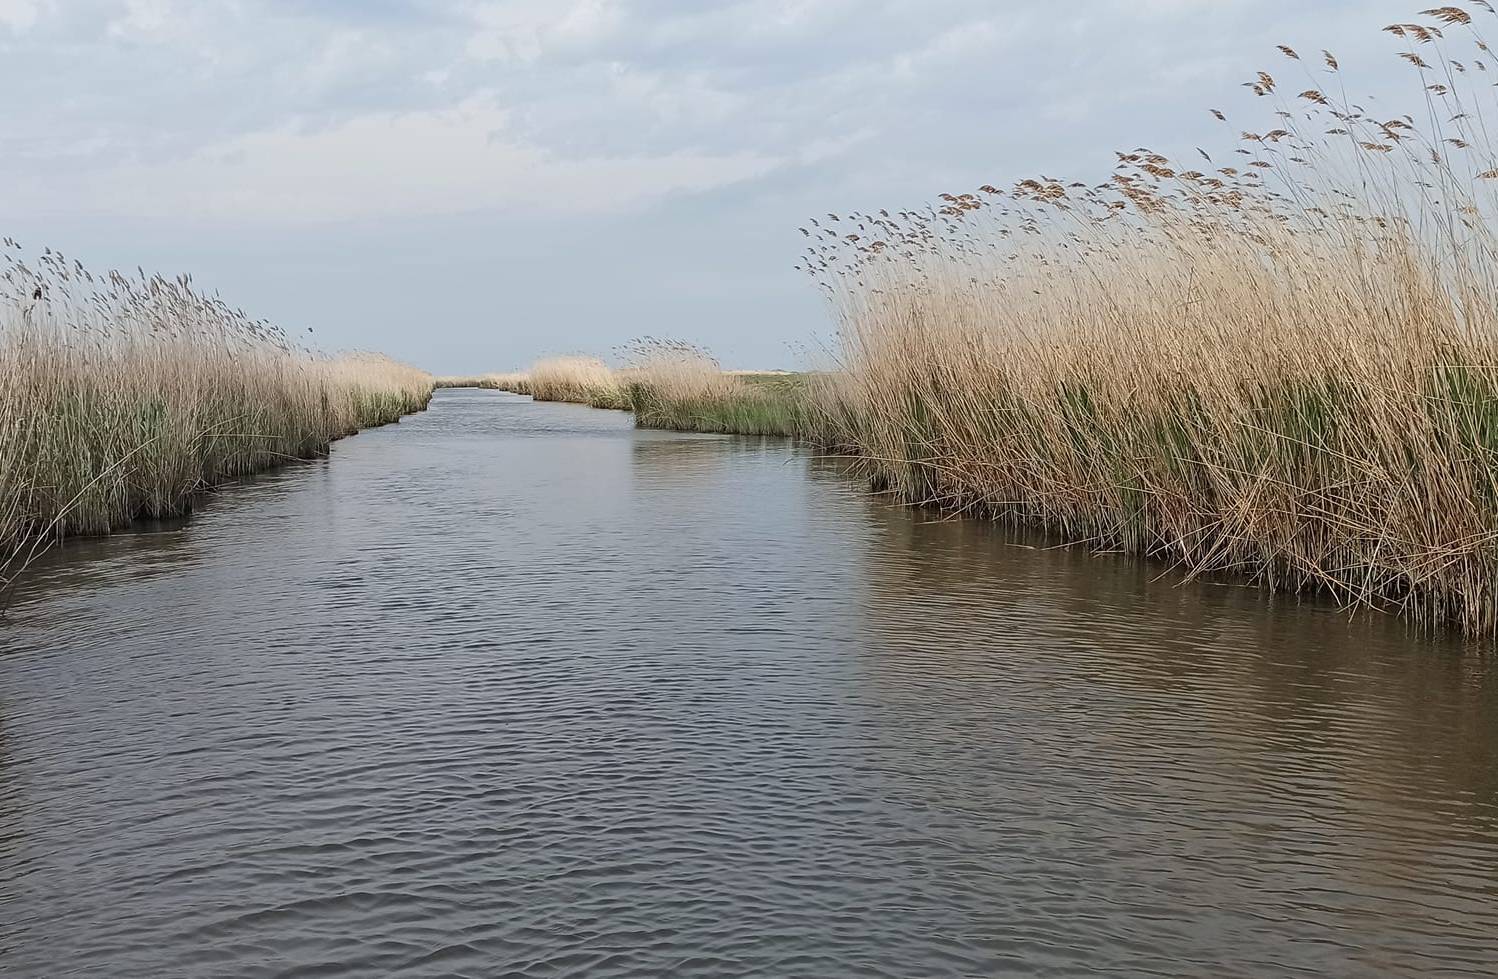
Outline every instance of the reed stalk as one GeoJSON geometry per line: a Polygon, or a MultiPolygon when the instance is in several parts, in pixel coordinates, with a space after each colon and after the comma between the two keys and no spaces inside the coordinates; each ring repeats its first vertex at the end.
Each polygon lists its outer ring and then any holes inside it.
{"type": "Polygon", "coordinates": [[[48,543],[70,535],[107,533],[141,516],[156,517],[184,513],[200,489],[292,460],[324,454],[332,440],[424,408],[433,390],[430,375],[375,354],[322,355],[296,346],[284,332],[196,291],[188,278],[98,276],[49,248],[35,263],[25,262],[15,241],[6,238],[6,270],[0,288],[0,585],[6,584],[48,543]]]}
{"type": "Polygon", "coordinates": [[[1288,88],[1264,71],[1246,83],[1269,108],[1266,124],[1243,132],[1227,152],[1181,163],[1144,148],[1120,154],[1113,178],[1092,186],[1045,176],[948,195],[923,210],[821,216],[803,231],[811,241],[804,266],[826,292],[842,330],[841,369],[815,386],[810,433],[822,446],[857,454],[872,480],[901,499],[1051,529],[1065,540],[1165,557],[1193,574],[1245,573],[1278,588],[1326,592],[1350,606],[1373,606],[1487,635],[1498,633],[1498,247],[1493,228],[1498,156],[1486,138],[1485,116],[1498,109],[1486,45],[1469,10],[1451,5],[1387,28],[1420,86],[1420,113],[1380,116],[1342,97],[1341,65],[1329,52],[1313,61],[1281,46],[1290,71],[1305,77],[1288,88]]]}

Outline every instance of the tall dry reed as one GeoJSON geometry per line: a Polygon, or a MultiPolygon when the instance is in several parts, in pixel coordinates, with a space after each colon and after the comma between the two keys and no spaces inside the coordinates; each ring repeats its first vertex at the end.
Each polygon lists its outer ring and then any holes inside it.
{"type": "Polygon", "coordinates": [[[611,368],[599,358],[580,355],[570,355],[543,359],[535,363],[528,372],[531,392],[536,400],[587,404],[604,408],[625,407],[623,387],[611,368]]]}
{"type": "MultiPolygon", "coordinates": [[[[704,432],[798,436],[805,421],[803,376],[782,372],[726,371],[706,349],[684,341],[646,337],[633,340],[614,352],[623,366],[612,368],[599,358],[579,355],[542,359],[523,375],[487,375],[512,379],[496,387],[531,394],[539,401],[568,401],[603,408],[633,411],[640,427],[704,432]]],[[[465,385],[470,379],[453,379],[465,385]]]]}
{"type": "Polygon", "coordinates": [[[189,508],[194,491],[225,480],[326,451],[331,440],[426,407],[433,381],[426,373],[371,353],[328,357],[299,348],[282,331],[195,290],[188,278],[97,276],[51,249],[29,264],[7,237],[0,289],[0,585],[7,581],[45,544],[66,535],[105,533],[137,517],[176,514],[189,508]]]}
{"type": "Polygon", "coordinates": [[[1284,588],[1324,590],[1350,605],[1373,605],[1487,634],[1498,632],[1498,250],[1493,230],[1498,155],[1484,133],[1496,108],[1493,60],[1469,10],[1448,5],[1387,29],[1420,87],[1421,112],[1379,116],[1343,97],[1342,68],[1330,52],[1311,59],[1282,47],[1293,86],[1261,71],[1246,84],[1271,110],[1225,153],[1184,164],[1145,149],[1121,153],[1112,179],[1094,186],[1037,176],[1005,190],[989,185],[917,211],[821,216],[804,231],[811,240],[805,266],[825,288],[842,327],[844,369],[817,384],[815,434],[823,444],[859,454],[875,480],[904,499],[1050,527],[1068,539],[1167,557],[1196,572],[1242,571],[1284,588]]]}
{"type": "Polygon", "coordinates": [[[787,374],[723,370],[719,363],[705,348],[682,341],[648,337],[633,341],[624,350],[625,368],[617,372],[627,392],[627,400],[640,427],[716,433],[794,436],[800,425],[800,381],[787,374]]]}

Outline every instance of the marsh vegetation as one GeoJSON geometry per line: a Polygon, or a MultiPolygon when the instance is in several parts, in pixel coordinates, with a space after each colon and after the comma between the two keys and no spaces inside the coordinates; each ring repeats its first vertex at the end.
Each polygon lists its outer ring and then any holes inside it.
{"type": "Polygon", "coordinates": [[[488,374],[457,376],[453,375],[439,376],[434,379],[434,389],[447,389],[468,388],[486,390],[501,390],[524,394],[530,394],[528,376],[522,373],[492,373],[488,374]]]}
{"type": "Polygon", "coordinates": [[[1115,175],[1098,185],[1041,177],[949,195],[927,210],[826,215],[803,230],[812,241],[804,265],[828,295],[841,327],[843,367],[819,413],[822,443],[857,454],[874,480],[903,499],[1048,527],[1070,540],[1170,558],[1193,574],[1235,570],[1283,588],[1324,590],[1349,605],[1372,605],[1489,634],[1498,631],[1498,251],[1492,224],[1498,157],[1484,134],[1495,107],[1492,56],[1467,10],[1444,6],[1387,28],[1418,85],[1419,113],[1377,115],[1349,96],[1336,55],[1279,48],[1292,83],[1263,70],[1245,84],[1269,109],[1225,151],[1179,162],[1144,148],[1118,154],[1115,175]]]}
{"type": "Polygon", "coordinates": [[[198,291],[187,277],[98,275],[50,248],[28,263],[16,242],[7,238],[0,296],[0,585],[50,542],[67,535],[105,533],[139,516],[162,516],[185,512],[198,489],[324,451],[332,440],[426,407],[433,387],[430,375],[376,354],[322,355],[298,344],[284,331],[198,291]]]}
{"type": "Polygon", "coordinates": [[[599,357],[576,355],[540,359],[526,372],[485,376],[493,383],[460,385],[495,388],[533,396],[538,401],[569,402],[602,408],[632,411],[639,427],[730,434],[802,436],[806,428],[806,375],[777,371],[726,371],[705,348],[681,341],[649,337],[633,340],[618,353],[623,366],[612,367],[599,357]]]}

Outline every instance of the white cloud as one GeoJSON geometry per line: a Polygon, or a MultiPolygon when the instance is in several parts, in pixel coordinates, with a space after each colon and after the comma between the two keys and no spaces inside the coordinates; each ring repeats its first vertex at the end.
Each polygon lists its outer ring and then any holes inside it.
{"type": "Polygon", "coordinates": [[[169,40],[179,33],[183,13],[178,10],[172,0],[126,0],[124,12],[108,24],[108,32],[115,37],[152,42],[169,40]]]}
{"type": "Polygon", "coordinates": [[[750,98],[747,94],[719,86],[708,74],[699,71],[673,72],[652,71],[620,62],[610,64],[610,101],[620,106],[643,111],[656,120],[667,122],[689,122],[698,124],[725,123],[745,107],[750,98]]]}
{"type": "Polygon", "coordinates": [[[495,0],[478,5],[472,12],[474,28],[466,47],[469,56],[479,60],[530,63],[559,49],[582,46],[605,39],[624,23],[624,13],[616,0],[495,0]]]}
{"type": "Polygon", "coordinates": [[[101,212],[150,217],[177,216],[255,222],[302,223],[417,215],[431,216],[499,209],[539,212],[595,212],[628,208],[668,194],[705,190],[760,176],[782,164],[778,158],[753,154],[674,153],[574,159],[557,158],[543,149],[506,136],[507,114],[487,98],[474,98],[452,108],[429,112],[365,114],[330,128],[309,131],[290,127],[239,137],[211,146],[182,161],[160,166],[127,166],[92,180],[92,208],[101,212]]]}
{"type": "Polygon", "coordinates": [[[26,31],[33,27],[50,5],[49,0],[0,0],[0,25],[17,33],[26,31]]]}
{"type": "Polygon", "coordinates": [[[376,70],[381,66],[395,61],[395,47],[391,42],[367,31],[346,29],[333,32],[326,40],[318,56],[305,67],[302,76],[305,83],[318,86],[331,84],[365,71],[376,70]]]}

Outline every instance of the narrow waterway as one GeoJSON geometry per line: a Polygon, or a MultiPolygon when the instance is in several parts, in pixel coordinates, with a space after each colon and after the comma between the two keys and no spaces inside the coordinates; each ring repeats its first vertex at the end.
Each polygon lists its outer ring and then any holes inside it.
{"type": "Polygon", "coordinates": [[[1214,584],[1183,585],[1156,565],[1025,545],[989,526],[891,508],[830,464],[776,441],[637,432],[626,415],[475,391],[440,392],[429,412],[337,444],[331,458],[222,490],[193,519],[70,546],[35,570],[0,627],[0,972],[7,976],[426,976],[1467,975],[1498,970],[1498,662],[1460,644],[1415,637],[1399,622],[1214,584]]]}

